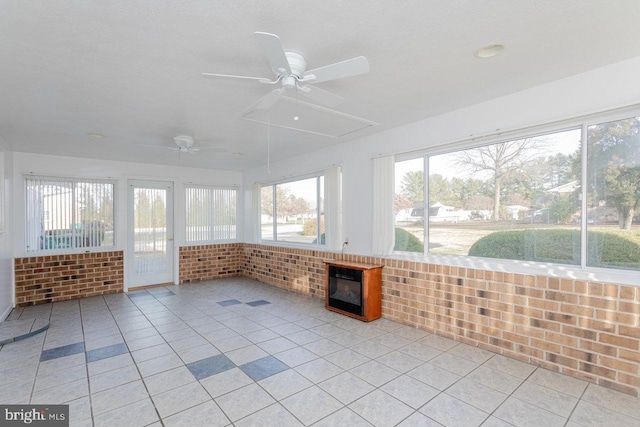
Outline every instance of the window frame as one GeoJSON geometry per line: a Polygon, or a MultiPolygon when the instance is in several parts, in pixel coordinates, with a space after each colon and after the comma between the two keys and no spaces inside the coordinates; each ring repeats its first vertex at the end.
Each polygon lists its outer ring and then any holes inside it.
{"type": "MultiPolygon", "coordinates": [[[[206,184],[184,183],[184,244],[187,246],[193,246],[213,244],[233,242],[237,242],[239,233],[238,224],[239,215],[238,204],[238,200],[240,193],[238,186],[226,186],[206,184]],[[218,190],[235,191],[235,216],[234,220],[235,232],[235,237],[228,239],[189,240],[188,239],[189,234],[187,230],[188,226],[189,213],[188,210],[188,194],[190,188],[194,188],[205,189],[211,192],[218,190]]],[[[214,221],[215,219],[210,212],[209,219],[210,221],[214,221]]],[[[211,228],[214,224],[209,223],[207,226],[211,228]]],[[[211,203],[213,204],[213,199],[211,199],[211,203]]]]}
{"type": "MultiPolygon", "coordinates": [[[[23,174],[23,180],[24,212],[25,218],[24,227],[24,241],[22,245],[22,250],[26,256],[44,256],[64,254],[74,254],[94,252],[105,252],[112,251],[117,247],[118,241],[118,225],[117,214],[118,204],[117,200],[118,196],[118,181],[110,178],[90,177],[65,176],[42,174],[23,174]],[[29,230],[27,217],[30,211],[29,204],[29,199],[27,191],[28,182],[34,178],[38,178],[44,182],[64,182],[71,183],[75,189],[76,185],[84,183],[87,184],[106,184],[111,185],[112,202],[111,206],[113,227],[112,228],[112,245],[88,246],[56,247],[47,249],[41,248],[34,250],[29,249],[29,230]]],[[[48,211],[44,211],[43,216],[49,216],[48,211]]]]}
{"type": "MultiPolygon", "coordinates": [[[[580,224],[580,241],[581,247],[580,264],[545,263],[536,261],[523,261],[506,259],[477,257],[465,255],[432,254],[428,252],[429,242],[429,220],[424,220],[424,232],[423,253],[392,250],[391,257],[395,258],[462,267],[489,269],[525,274],[541,274],[580,280],[597,280],[637,285],[638,270],[597,267],[587,265],[587,227],[588,215],[582,214],[580,224]]],[[[591,126],[640,116],[640,104],[638,104],[553,122],[507,131],[501,131],[445,143],[440,143],[427,148],[396,154],[394,164],[398,162],[421,158],[424,158],[424,195],[427,205],[429,198],[429,171],[428,167],[429,157],[520,139],[579,129],[581,133],[581,151],[580,155],[581,171],[581,182],[586,183],[588,174],[587,167],[588,128],[591,126]]],[[[587,185],[581,185],[581,212],[587,212],[587,185]]]]}
{"type": "MultiPolygon", "coordinates": [[[[273,239],[265,239],[263,236],[263,226],[260,220],[259,238],[259,242],[272,245],[283,246],[307,248],[311,247],[316,248],[326,248],[326,231],[325,234],[325,242],[322,243],[321,234],[321,220],[316,221],[316,243],[310,242],[295,242],[283,240],[278,240],[277,219],[277,198],[276,187],[279,185],[312,179],[316,179],[315,187],[316,195],[316,218],[322,218],[324,211],[324,195],[321,189],[325,183],[321,183],[321,179],[324,180],[324,171],[319,171],[306,174],[293,176],[280,180],[260,183],[260,199],[259,216],[262,216],[262,189],[271,187],[272,209],[272,221],[271,223],[273,239]]],[[[325,219],[325,225],[327,220],[325,219]]]]}

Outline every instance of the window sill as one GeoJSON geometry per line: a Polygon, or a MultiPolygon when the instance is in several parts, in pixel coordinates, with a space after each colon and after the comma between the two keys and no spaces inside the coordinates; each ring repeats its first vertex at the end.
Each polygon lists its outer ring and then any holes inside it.
{"type": "Polygon", "coordinates": [[[546,276],[555,278],[628,285],[635,286],[640,286],[638,279],[639,271],[588,267],[582,270],[579,266],[537,262],[532,261],[504,260],[492,258],[470,257],[464,256],[423,254],[402,252],[393,252],[388,258],[418,262],[485,270],[521,274],[546,276]]]}
{"type": "Polygon", "coordinates": [[[327,249],[326,245],[320,244],[321,245],[310,243],[298,243],[278,241],[265,240],[261,240],[258,244],[282,247],[285,247],[297,249],[302,249],[321,250],[326,251],[327,249]]]}
{"type": "Polygon", "coordinates": [[[88,253],[96,253],[109,252],[121,250],[115,246],[105,246],[101,247],[82,249],[77,248],[69,249],[59,249],[43,251],[34,251],[24,252],[22,258],[34,257],[50,256],[69,255],[76,255],[88,253]]]}
{"type": "Polygon", "coordinates": [[[204,241],[193,241],[185,242],[179,246],[189,247],[194,246],[205,246],[209,245],[228,244],[238,243],[241,242],[237,239],[228,239],[230,240],[226,240],[204,241]]]}

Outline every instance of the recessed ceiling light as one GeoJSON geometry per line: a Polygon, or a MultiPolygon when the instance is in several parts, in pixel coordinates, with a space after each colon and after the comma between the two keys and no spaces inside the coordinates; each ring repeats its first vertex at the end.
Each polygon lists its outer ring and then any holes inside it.
{"type": "Polygon", "coordinates": [[[505,44],[497,43],[491,43],[480,48],[475,52],[475,56],[479,58],[488,58],[493,57],[502,53],[506,48],[505,44]]]}
{"type": "Polygon", "coordinates": [[[106,136],[100,133],[88,133],[88,135],[94,138],[103,138],[106,136]]]}

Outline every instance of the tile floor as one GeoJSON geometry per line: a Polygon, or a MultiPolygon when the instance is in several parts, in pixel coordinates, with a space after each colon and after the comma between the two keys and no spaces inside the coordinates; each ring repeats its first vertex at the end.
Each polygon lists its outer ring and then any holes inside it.
{"type": "Polygon", "coordinates": [[[70,404],[71,426],[229,426],[473,426],[640,426],[640,399],[504,357],[384,319],[365,323],[325,310],[322,301],[295,294],[242,278],[234,278],[28,307],[14,310],[9,319],[51,323],[46,332],[0,347],[0,402],[7,404],[70,404]]]}

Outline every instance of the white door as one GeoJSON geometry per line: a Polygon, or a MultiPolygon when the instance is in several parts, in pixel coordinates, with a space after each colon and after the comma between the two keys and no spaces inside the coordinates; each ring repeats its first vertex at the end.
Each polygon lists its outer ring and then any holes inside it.
{"type": "Polygon", "coordinates": [[[128,202],[128,249],[127,253],[128,279],[128,288],[167,283],[173,283],[174,260],[173,255],[173,183],[156,181],[129,181],[128,202]]]}

